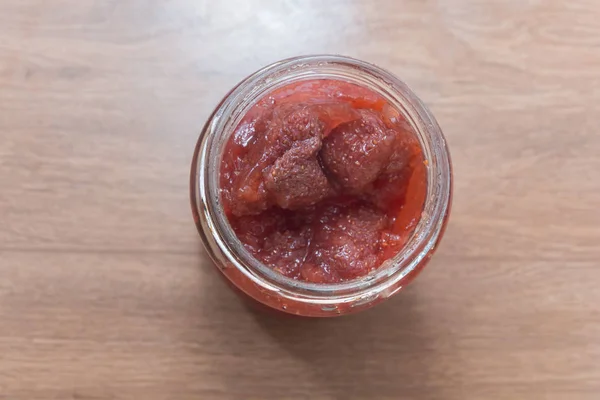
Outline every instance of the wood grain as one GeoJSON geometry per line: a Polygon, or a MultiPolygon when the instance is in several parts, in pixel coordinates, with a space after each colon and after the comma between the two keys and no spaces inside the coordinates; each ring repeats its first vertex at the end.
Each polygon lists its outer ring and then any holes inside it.
{"type": "Polygon", "coordinates": [[[72,0],[3,0],[0,9],[0,399],[458,399],[597,399],[600,394],[600,157],[600,3],[593,0],[430,0],[334,1],[72,0]],[[238,81],[261,66],[285,57],[312,53],[340,53],[371,61],[400,75],[432,109],[449,140],[455,168],[455,203],[445,240],[428,268],[417,281],[397,297],[371,311],[344,319],[312,321],[274,318],[250,310],[220,282],[200,246],[188,205],[188,169],[198,132],[217,101],[238,81]]]}

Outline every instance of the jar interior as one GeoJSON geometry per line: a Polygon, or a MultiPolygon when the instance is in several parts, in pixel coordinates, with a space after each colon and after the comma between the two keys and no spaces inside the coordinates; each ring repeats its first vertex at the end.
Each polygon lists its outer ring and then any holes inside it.
{"type": "Polygon", "coordinates": [[[319,56],[280,62],[255,73],[233,89],[216,111],[208,128],[212,134],[205,136],[207,141],[203,156],[206,169],[202,175],[206,185],[199,184],[206,206],[210,209],[209,214],[213,219],[209,225],[230,262],[237,268],[241,268],[250,278],[260,280],[263,285],[271,285],[274,290],[282,287],[295,292],[319,296],[349,293],[367,289],[394,276],[395,281],[400,280],[409,273],[432,248],[439,233],[449,194],[449,162],[443,138],[435,121],[424,106],[403,83],[384,71],[367,63],[343,58],[319,56]],[[364,87],[376,93],[401,114],[410,125],[420,143],[427,165],[427,191],[422,216],[405,246],[399,253],[365,276],[353,280],[331,284],[317,284],[291,279],[264,265],[250,254],[239,240],[222,210],[219,182],[220,166],[226,144],[243,117],[259,100],[281,87],[298,82],[318,79],[339,80],[364,87]]]}

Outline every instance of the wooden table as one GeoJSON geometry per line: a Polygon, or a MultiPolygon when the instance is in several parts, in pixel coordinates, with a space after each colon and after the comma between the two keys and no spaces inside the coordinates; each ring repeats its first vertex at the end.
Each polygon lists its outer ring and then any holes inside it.
{"type": "Polygon", "coordinates": [[[600,393],[600,2],[593,0],[248,1],[156,0],[3,0],[0,4],[0,399],[460,399],[599,399],[600,393]],[[188,205],[188,170],[199,129],[219,99],[240,79],[262,66],[282,58],[307,53],[340,53],[371,61],[400,75],[421,97],[437,116],[452,149],[456,177],[454,209],[445,240],[431,263],[417,281],[397,297],[369,312],[336,320],[281,319],[252,312],[221,282],[201,248],[188,205]]]}

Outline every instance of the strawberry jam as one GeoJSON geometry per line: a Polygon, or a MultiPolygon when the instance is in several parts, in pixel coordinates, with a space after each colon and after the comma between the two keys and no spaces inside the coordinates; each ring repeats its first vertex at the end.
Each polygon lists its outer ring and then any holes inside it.
{"type": "Polygon", "coordinates": [[[257,102],[245,115],[226,144],[221,163],[220,190],[224,210],[230,224],[239,239],[253,256],[267,266],[289,278],[315,283],[336,283],[359,278],[376,269],[399,252],[409,239],[421,216],[426,195],[427,179],[424,155],[416,134],[401,114],[377,93],[357,85],[331,79],[296,82],[275,90],[257,102]]]}

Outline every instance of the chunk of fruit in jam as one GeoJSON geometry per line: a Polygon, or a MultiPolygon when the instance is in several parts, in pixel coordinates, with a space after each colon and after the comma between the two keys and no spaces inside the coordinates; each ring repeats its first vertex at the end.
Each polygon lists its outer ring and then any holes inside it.
{"type": "Polygon", "coordinates": [[[332,206],[326,207],[321,211],[313,224],[312,249],[300,271],[302,277],[306,280],[316,282],[327,283],[353,279],[361,276],[375,269],[380,263],[380,235],[389,230],[389,220],[383,212],[371,206],[358,203],[345,206],[332,206]],[[314,267],[321,271],[315,275],[314,267]]]}
{"type": "Polygon", "coordinates": [[[316,80],[292,84],[277,90],[258,102],[246,115],[226,145],[222,161],[220,184],[224,210],[237,236],[257,259],[287,277],[317,283],[333,283],[359,278],[376,269],[404,246],[421,214],[425,198],[426,176],[423,154],[415,134],[398,113],[390,112],[390,106],[376,93],[350,83],[328,80],[316,80]]]}
{"type": "MultiPolygon", "coordinates": [[[[289,176],[290,158],[301,157],[304,153],[303,162],[310,166],[310,158],[316,160],[316,153],[321,146],[321,140],[324,127],[317,114],[309,110],[308,106],[300,104],[295,106],[287,105],[275,108],[258,119],[251,128],[244,124],[244,135],[253,132],[253,136],[244,138],[246,152],[240,151],[234,153],[240,154],[241,158],[234,161],[237,167],[234,172],[231,183],[231,209],[233,214],[239,216],[259,213],[272,205],[268,198],[281,199],[285,197],[279,191],[290,186],[299,185],[300,182],[290,182],[289,176]],[[271,180],[269,187],[266,187],[266,177],[273,177],[272,173],[277,174],[275,181],[271,180]],[[294,151],[285,157],[286,153],[295,147],[294,151]],[[276,161],[280,161],[278,166],[274,169],[276,161]],[[314,151],[313,155],[309,156],[307,152],[314,151]],[[312,144],[313,150],[307,151],[312,144]],[[281,170],[287,166],[288,171],[281,170]],[[311,143],[308,139],[314,139],[311,143]]],[[[306,205],[306,200],[300,199],[299,203],[306,205]]],[[[311,177],[305,174],[306,179],[311,177]]]]}
{"type": "Polygon", "coordinates": [[[392,129],[388,129],[374,112],[364,111],[359,118],[339,125],[324,140],[320,155],[324,168],[336,183],[344,189],[356,193],[363,191],[380,176],[390,162],[392,154],[397,158],[401,158],[404,163],[407,158],[404,154],[395,154],[396,133],[392,129]]]}
{"type": "Polygon", "coordinates": [[[325,199],[333,191],[316,157],[321,143],[317,136],[312,138],[294,143],[291,148],[275,161],[274,165],[265,169],[265,186],[273,204],[285,209],[297,209],[313,205],[325,199]]]}

